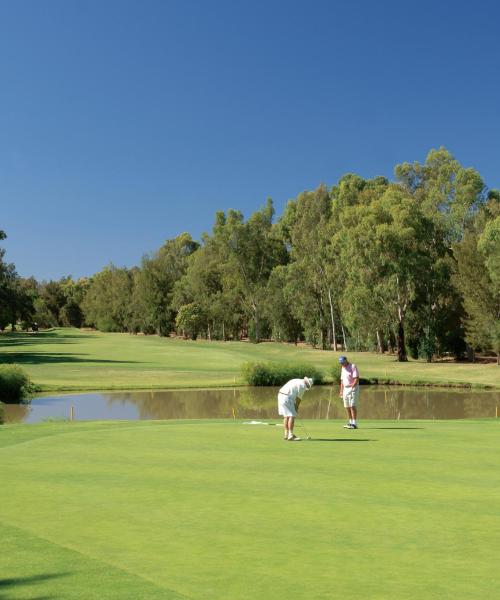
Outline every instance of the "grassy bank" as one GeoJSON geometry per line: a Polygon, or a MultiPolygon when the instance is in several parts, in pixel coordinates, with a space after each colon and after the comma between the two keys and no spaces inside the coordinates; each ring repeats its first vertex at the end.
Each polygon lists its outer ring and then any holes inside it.
{"type": "MultiPolygon", "coordinates": [[[[180,339],[86,332],[75,329],[58,329],[36,335],[17,333],[0,335],[0,355],[2,362],[17,363],[26,369],[34,382],[46,390],[132,389],[229,386],[242,384],[240,370],[242,363],[273,361],[283,363],[304,363],[313,365],[328,374],[339,354],[285,344],[263,343],[257,345],[244,342],[229,342],[186,341],[180,339]]],[[[397,362],[393,356],[382,356],[372,353],[348,353],[349,358],[359,366],[362,377],[381,382],[396,382],[404,384],[463,385],[500,387],[500,369],[494,364],[425,363],[421,361],[397,362]]]]}
{"type": "Polygon", "coordinates": [[[314,440],[291,444],[282,441],[280,428],[217,422],[46,423],[34,426],[0,426],[2,574],[0,592],[11,600],[40,598],[147,600],[207,600],[364,598],[377,599],[451,598],[468,600],[497,595],[496,558],[500,550],[497,502],[500,487],[496,473],[500,449],[499,422],[491,421],[365,421],[356,432],[342,429],[340,422],[311,421],[306,424],[314,440]]]}

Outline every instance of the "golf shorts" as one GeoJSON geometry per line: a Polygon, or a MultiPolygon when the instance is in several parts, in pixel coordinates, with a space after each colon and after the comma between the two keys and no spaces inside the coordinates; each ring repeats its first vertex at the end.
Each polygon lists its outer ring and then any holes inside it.
{"type": "Polygon", "coordinates": [[[278,393],[278,412],[280,416],[287,417],[297,417],[297,412],[295,404],[295,400],[290,397],[286,394],[278,393]]]}
{"type": "Polygon", "coordinates": [[[354,387],[344,387],[343,392],[343,399],[344,407],[357,407],[359,398],[359,385],[354,387]]]}

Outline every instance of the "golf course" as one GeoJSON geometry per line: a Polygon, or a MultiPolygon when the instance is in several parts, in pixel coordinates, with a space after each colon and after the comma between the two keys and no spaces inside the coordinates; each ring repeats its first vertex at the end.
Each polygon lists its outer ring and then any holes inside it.
{"type": "MultiPolygon", "coordinates": [[[[283,441],[278,419],[260,425],[237,419],[130,421],[60,421],[0,426],[2,576],[0,580],[1,600],[79,599],[176,599],[210,600],[264,598],[352,599],[477,598],[496,594],[496,556],[500,549],[497,505],[500,487],[496,463],[500,448],[500,425],[497,419],[370,421],[361,418],[358,431],[345,430],[341,420],[299,420],[297,434],[311,438],[294,445],[283,441]]],[[[298,362],[314,365],[328,374],[336,358],[335,353],[282,344],[225,343],[103,333],[62,328],[37,334],[11,333],[0,336],[3,362],[20,364],[43,390],[64,390],[231,386],[241,385],[240,368],[245,361],[298,362]]],[[[363,353],[351,354],[363,376],[391,381],[499,387],[495,364],[460,365],[451,362],[398,364],[392,356],[363,353]]]]}
{"type": "Polygon", "coordinates": [[[500,211],[500,44],[500,3],[246,2],[0,0],[1,82],[0,123],[0,600],[494,600],[500,597],[500,211]]]}
{"type": "MultiPolygon", "coordinates": [[[[241,375],[241,366],[246,362],[265,362],[310,364],[324,372],[327,381],[331,379],[331,372],[340,353],[314,349],[309,346],[267,342],[256,344],[245,342],[190,341],[179,338],[135,335],[123,333],[110,333],[72,328],[58,328],[36,334],[16,332],[0,334],[0,352],[4,363],[17,363],[26,370],[35,384],[43,391],[192,388],[244,385],[241,375]]],[[[428,363],[421,360],[410,360],[405,363],[397,362],[394,356],[366,352],[358,353],[349,353],[350,360],[358,365],[362,378],[391,383],[500,388],[500,374],[495,362],[474,364],[445,361],[428,363]]]]}

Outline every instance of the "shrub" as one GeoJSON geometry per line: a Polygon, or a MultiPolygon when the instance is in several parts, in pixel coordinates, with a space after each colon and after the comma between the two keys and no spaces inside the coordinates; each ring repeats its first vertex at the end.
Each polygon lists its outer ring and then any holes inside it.
{"type": "Polygon", "coordinates": [[[331,370],[331,375],[334,383],[340,383],[341,375],[341,366],[338,362],[333,365],[333,366],[331,370]]]}
{"type": "Polygon", "coordinates": [[[420,343],[418,347],[418,353],[420,357],[425,358],[427,362],[431,362],[433,354],[436,352],[436,345],[434,333],[430,327],[426,327],[421,338],[420,343]]]}
{"type": "Polygon", "coordinates": [[[312,377],[315,384],[322,384],[324,379],[322,372],[315,368],[304,364],[289,364],[267,363],[244,363],[241,369],[243,378],[248,385],[259,386],[281,386],[289,380],[295,378],[312,377]]]}
{"type": "Polygon", "coordinates": [[[27,397],[36,390],[31,382],[27,373],[18,365],[0,365],[0,400],[6,403],[16,403],[27,397]]]}

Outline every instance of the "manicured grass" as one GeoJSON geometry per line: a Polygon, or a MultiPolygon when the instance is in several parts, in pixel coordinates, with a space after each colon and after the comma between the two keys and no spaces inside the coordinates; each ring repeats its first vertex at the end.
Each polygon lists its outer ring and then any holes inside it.
{"type": "Polygon", "coordinates": [[[227,600],[266,599],[383,599],[450,598],[467,600],[498,596],[497,559],[500,549],[498,502],[500,483],[497,473],[500,448],[500,423],[495,420],[364,422],[358,431],[343,430],[340,421],[309,421],[307,427],[314,440],[292,444],[282,441],[280,427],[243,425],[237,421],[186,422],[49,423],[0,427],[2,574],[0,578],[0,598],[31,600],[45,598],[118,600],[157,599],[227,600]]]}
{"type": "MultiPolygon", "coordinates": [[[[240,374],[241,365],[246,362],[310,363],[330,375],[332,366],[337,360],[339,353],[317,350],[307,347],[273,343],[222,342],[188,341],[179,339],[80,331],[76,329],[60,329],[36,335],[17,333],[0,335],[0,357],[3,362],[18,363],[28,371],[34,382],[46,390],[131,389],[231,386],[243,384],[240,374]]],[[[349,359],[360,367],[361,377],[400,382],[405,384],[428,383],[446,385],[466,384],[500,387],[500,369],[494,364],[429,363],[417,361],[398,363],[393,356],[382,356],[372,353],[348,353],[349,359]]]]}

